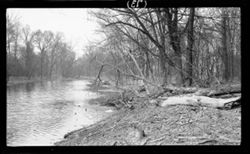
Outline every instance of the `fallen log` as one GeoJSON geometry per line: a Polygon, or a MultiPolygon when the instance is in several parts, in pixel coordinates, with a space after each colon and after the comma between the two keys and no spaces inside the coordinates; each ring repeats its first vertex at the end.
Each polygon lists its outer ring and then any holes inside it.
{"type": "Polygon", "coordinates": [[[230,94],[230,95],[234,94],[241,93],[241,90],[230,90],[232,91],[218,92],[212,92],[207,95],[209,97],[214,97],[223,95],[227,95],[230,94]]]}
{"type": "Polygon", "coordinates": [[[224,95],[230,95],[237,94],[241,93],[241,85],[239,84],[235,85],[228,86],[228,85],[215,88],[213,88],[201,89],[195,92],[195,95],[201,96],[216,97],[220,97],[224,95]]]}
{"type": "Polygon", "coordinates": [[[204,96],[172,96],[174,97],[170,97],[162,102],[161,105],[162,107],[170,105],[184,105],[199,106],[203,106],[216,108],[221,109],[231,109],[237,107],[241,105],[240,101],[241,99],[241,97],[238,97],[226,99],[212,98],[204,96]]]}
{"type": "Polygon", "coordinates": [[[154,99],[159,97],[162,96],[167,93],[172,96],[174,95],[187,94],[191,93],[195,93],[198,89],[194,87],[187,88],[181,87],[182,88],[176,87],[163,87],[163,88],[158,91],[160,92],[155,93],[150,96],[150,98],[153,98],[154,99]]]}

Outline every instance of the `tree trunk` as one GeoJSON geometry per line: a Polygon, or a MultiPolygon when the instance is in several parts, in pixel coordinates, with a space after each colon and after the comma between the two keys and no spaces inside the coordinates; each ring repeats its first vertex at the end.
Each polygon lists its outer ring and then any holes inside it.
{"type": "Polygon", "coordinates": [[[145,71],[145,75],[147,79],[149,76],[150,66],[149,53],[147,52],[145,52],[145,57],[146,55],[145,60],[146,58],[145,63],[145,67],[146,65],[145,71]]]}
{"type": "Polygon", "coordinates": [[[189,20],[188,23],[189,23],[188,28],[188,48],[187,46],[188,54],[188,76],[189,86],[191,86],[193,81],[192,82],[193,72],[192,74],[193,68],[192,69],[193,62],[193,52],[192,54],[193,50],[192,52],[193,48],[193,41],[194,43],[193,36],[193,28],[194,20],[195,8],[190,8],[189,20]]]}
{"type": "Polygon", "coordinates": [[[116,87],[118,87],[119,83],[119,82],[121,79],[121,75],[119,70],[118,69],[116,70],[117,74],[116,87]]]}
{"type": "Polygon", "coordinates": [[[99,84],[102,80],[101,79],[101,75],[104,65],[101,65],[101,66],[98,73],[96,77],[95,84],[100,85],[99,84]],[[98,84],[97,83],[98,81],[98,84]]]}
{"type": "Polygon", "coordinates": [[[228,27],[227,29],[228,24],[227,26],[228,20],[227,14],[224,9],[222,15],[223,16],[222,19],[222,37],[223,53],[223,58],[222,56],[223,60],[224,68],[224,72],[223,76],[225,81],[227,82],[228,81],[230,77],[229,62],[228,47],[227,41],[228,41],[227,33],[228,27]]]}
{"type": "MultiPolygon", "coordinates": [[[[163,85],[166,84],[167,84],[168,75],[166,65],[166,60],[163,52],[160,52],[161,57],[160,55],[160,61],[161,71],[163,75],[163,85]]],[[[159,72],[158,73],[159,75],[159,72]]]]}
{"type": "Polygon", "coordinates": [[[139,66],[139,65],[136,60],[134,56],[133,55],[132,53],[131,55],[131,49],[128,53],[128,54],[131,58],[133,61],[137,69],[138,70],[141,77],[142,78],[144,79],[142,80],[146,90],[146,92],[149,96],[149,93],[146,82],[145,81],[146,79],[142,72],[142,71],[139,66]]]}
{"type": "Polygon", "coordinates": [[[40,69],[40,74],[41,72],[40,76],[42,81],[43,77],[43,53],[41,51],[41,58],[40,69]]]}
{"type": "Polygon", "coordinates": [[[182,64],[182,57],[180,43],[180,38],[178,28],[178,8],[171,9],[171,10],[168,8],[166,8],[166,14],[168,30],[169,30],[170,43],[173,49],[175,54],[174,59],[175,65],[175,69],[174,73],[176,74],[175,83],[177,85],[181,85],[183,82],[182,64]]]}

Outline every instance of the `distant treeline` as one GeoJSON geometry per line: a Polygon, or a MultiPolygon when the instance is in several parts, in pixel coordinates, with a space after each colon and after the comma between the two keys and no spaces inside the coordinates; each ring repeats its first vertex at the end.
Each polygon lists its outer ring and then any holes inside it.
{"type": "Polygon", "coordinates": [[[50,31],[43,31],[39,30],[35,31],[31,31],[30,26],[22,26],[18,19],[18,17],[13,15],[7,14],[7,30],[6,28],[7,36],[7,42],[6,46],[7,54],[7,81],[10,76],[25,76],[29,79],[33,77],[39,77],[42,79],[51,79],[59,76],[68,77],[72,76],[73,66],[75,59],[75,54],[70,44],[65,41],[62,33],[54,33],[50,31]]]}

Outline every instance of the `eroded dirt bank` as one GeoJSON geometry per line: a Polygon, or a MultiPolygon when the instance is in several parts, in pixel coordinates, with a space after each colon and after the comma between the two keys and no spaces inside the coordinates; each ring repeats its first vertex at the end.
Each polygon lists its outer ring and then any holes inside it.
{"type": "MultiPolygon", "coordinates": [[[[56,143],[57,146],[72,146],[95,145],[180,145],[239,145],[241,140],[241,107],[229,110],[222,110],[214,108],[198,106],[180,105],[174,105],[162,107],[154,103],[152,103],[150,99],[137,97],[132,100],[133,108],[120,108],[113,104],[114,108],[119,108],[119,111],[111,116],[97,123],[85,128],[66,134],[64,140],[56,143]]],[[[111,106],[112,102],[111,99],[103,99],[104,97],[100,99],[92,101],[98,103],[111,106]]]]}

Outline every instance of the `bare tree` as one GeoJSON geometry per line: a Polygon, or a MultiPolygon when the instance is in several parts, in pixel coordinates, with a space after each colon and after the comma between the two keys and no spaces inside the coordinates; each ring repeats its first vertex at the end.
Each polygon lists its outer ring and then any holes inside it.
{"type": "Polygon", "coordinates": [[[52,45],[53,33],[49,31],[47,31],[43,32],[39,30],[35,32],[35,41],[34,41],[36,45],[36,46],[40,51],[40,74],[41,72],[40,76],[42,80],[43,79],[43,75],[44,67],[43,69],[44,64],[44,60],[47,52],[48,52],[48,50],[51,46],[52,45]]]}
{"type": "Polygon", "coordinates": [[[32,59],[34,54],[33,51],[34,47],[33,46],[33,41],[35,34],[36,33],[31,32],[30,28],[31,27],[27,26],[22,29],[23,31],[23,39],[25,46],[25,58],[26,74],[27,78],[30,79],[32,75],[33,71],[33,61],[32,59]]]}

